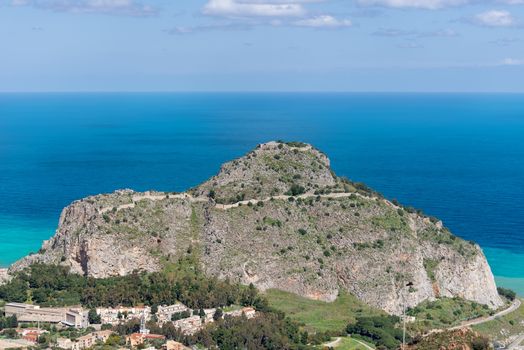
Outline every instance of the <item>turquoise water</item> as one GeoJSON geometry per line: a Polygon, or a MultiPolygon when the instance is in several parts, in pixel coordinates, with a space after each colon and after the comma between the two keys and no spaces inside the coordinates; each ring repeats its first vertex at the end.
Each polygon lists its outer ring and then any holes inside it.
{"type": "Polygon", "coordinates": [[[481,243],[499,283],[524,292],[524,95],[452,94],[0,94],[0,264],[5,266],[31,251],[36,251],[43,240],[53,235],[61,209],[73,200],[92,194],[123,188],[181,191],[197,184],[217,172],[221,163],[244,154],[258,143],[276,139],[299,140],[312,143],[330,156],[335,172],[357,181],[362,181],[389,197],[422,209],[428,214],[440,217],[455,234],[481,243]]]}

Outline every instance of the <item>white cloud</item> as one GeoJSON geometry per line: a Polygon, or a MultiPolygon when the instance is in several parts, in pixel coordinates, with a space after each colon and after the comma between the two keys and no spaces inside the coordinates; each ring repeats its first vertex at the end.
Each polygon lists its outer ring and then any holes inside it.
{"type": "Polygon", "coordinates": [[[524,0],[498,0],[497,2],[510,5],[519,5],[524,4],[524,0]]]}
{"type": "Polygon", "coordinates": [[[509,66],[513,66],[524,65],[524,60],[521,59],[507,58],[500,62],[501,65],[509,66]]]}
{"type": "Polygon", "coordinates": [[[507,11],[503,10],[491,10],[475,15],[476,22],[482,25],[493,27],[507,27],[515,25],[515,20],[511,13],[507,11]]]}
{"type": "Polygon", "coordinates": [[[408,30],[392,28],[380,28],[380,29],[372,33],[372,35],[377,36],[394,38],[398,37],[419,38],[452,38],[460,36],[455,30],[447,28],[430,31],[424,31],[408,30]]]}
{"type": "Polygon", "coordinates": [[[333,28],[350,27],[352,24],[351,20],[347,19],[338,19],[332,16],[328,15],[323,15],[319,16],[313,17],[296,21],[292,24],[299,26],[318,28],[333,28]]]}
{"type": "Polygon", "coordinates": [[[150,16],[156,14],[157,10],[153,7],[139,3],[133,0],[11,0],[11,6],[32,6],[37,8],[61,12],[86,13],[99,13],[117,15],[140,16],[150,16]]]}
{"type": "Polygon", "coordinates": [[[468,3],[468,0],[357,0],[359,4],[367,6],[378,6],[396,8],[416,8],[433,10],[442,8],[446,7],[463,5],[468,3]]]}
{"type": "Polygon", "coordinates": [[[521,42],[522,40],[518,38],[506,38],[502,37],[504,38],[500,38],[490,41],[491,44],[494,44],[500,46],[508,46],[521,42]]]}
{"type": "Polygon", "coordinates": [[[303,16],[306,12],[303,6],[298,1],[285,3],[277,2],[241,2],[237,0],[210,0],[204,7],[203,12],[207,15],[231,17],[290,17],[303,16]]]}
{"type": "Polygon", "coordinates": [[[423,45],[415,41],[407,41],[396,46],[399,48],[404,49],[418,49],[423,48],[423,45]]]}

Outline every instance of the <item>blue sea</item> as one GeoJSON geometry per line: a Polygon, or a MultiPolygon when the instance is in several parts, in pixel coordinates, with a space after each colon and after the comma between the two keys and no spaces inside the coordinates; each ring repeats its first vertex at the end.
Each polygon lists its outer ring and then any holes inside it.
{"type": "Polygon", "coordinates": [[[441,218],[454,233],[468,240],[475,240],[483,247],[499,284],[513,288],[524,296],[524,95],[498,94],[278,94],[190,93],[156,94],[150,93],[116,94],[0,94],[0,266],[6,266],[29,252],[38,250],[42,241],[53,235],[62,208],[74,200],[90,195],[120,189],[182,191],[203,181],[217,172],[221,163],[244,154],[259,143],[277,139],[306,141],[313,144],[328,154],[337,173],[366,183],[389,198],[423,209],[426,213],[441,218]]]}

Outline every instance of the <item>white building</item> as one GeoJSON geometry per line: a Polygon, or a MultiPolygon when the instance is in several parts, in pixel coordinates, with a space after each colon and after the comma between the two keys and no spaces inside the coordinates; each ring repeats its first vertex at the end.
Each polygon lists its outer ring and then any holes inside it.
{"type": "Polygon", "coordinates": [[[158,309],[156,316],[159,323],[163,323],[171,321],[172,317],[172,315],[182,312],[191,310],[188,307],[181,303],[175,303],[177,304],[159,306],[158,309]]]}
{"type": "Polygon", "coordinates": [[[151,318],[151,307],[119,307],[117,308],[97,308],[96,311],[99,316],[100,316],[102,324],[117,324],[121,322],[125,322],[132,319],[140,319],[144,313],[147,321],[151,318]]]}

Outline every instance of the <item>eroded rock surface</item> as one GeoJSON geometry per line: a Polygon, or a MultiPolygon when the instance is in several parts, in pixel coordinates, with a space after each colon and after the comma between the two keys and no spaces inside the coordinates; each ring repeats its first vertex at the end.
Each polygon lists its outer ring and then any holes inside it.
{"type": "Polygon", "coordinates": [[[35,262],[66,264],[75,272],[97,277],[128,274],[135,270],[158,271],[166,261],[176,262],[180,256],[197,253],[205,273],[248,284],[252,283],[261,289],[278,288],[311,298],[329,301],[334,300],[340,290],[348,291],[367,303],[399,315],[403,304],[413,306],[427,299],[457,296],[496,308],[501,305],[492,273],[480,248],[453,235],[439,221],[395,205],[364,186],[338,177],[332,172],[328,158],[310,145],[273,142],[261,145],[245,156],[225,164],[217,175],[201,185],[183,194],[153,192],[139,193],[128,190],[90,197],[75,202],[63,210],[55,236],[45,242],[39,253],[20,260],[11,267],[11,273],[35,262]]]}

